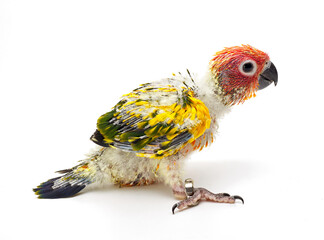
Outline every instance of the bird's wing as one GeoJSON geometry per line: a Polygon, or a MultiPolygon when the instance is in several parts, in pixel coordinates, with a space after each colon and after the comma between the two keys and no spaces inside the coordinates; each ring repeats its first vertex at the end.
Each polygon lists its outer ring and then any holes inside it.
{"type": "Polygon", "coordinates": [[[91,138],[96,143],[103,146],[108,146],[118,148],[123,150],[136,152],[138,156],[154,158],[162,158],[176,153],[187,144],[192,142],[203,134],[210,126],[210,117],[208,109],[203,102],[194,97],[195,94],[193,89],[187,86],[186,82],[168,79],[163,81],[140,85],[142,86],[125,95],[116,105],[113,110],[103,115],[98,119],[97,126],[97,130],[91,138]]]}

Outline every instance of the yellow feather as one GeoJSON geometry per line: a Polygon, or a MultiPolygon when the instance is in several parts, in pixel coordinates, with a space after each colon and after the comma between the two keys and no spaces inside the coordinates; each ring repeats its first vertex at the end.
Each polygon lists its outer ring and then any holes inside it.
{"type": "Polygon", "coordinates": [[[191,110],[191,115],[190,120],[194,121],[193,120],[195,119],[196,115],[196,110],[193,106],[191,110]]]}
{"type": "Polygon", "coordinates": [[[158,126],[156,126],[152,128],[147,130],[144,132],[147,136],[151,136],[154,131],[155,131],[158,126]]]}
{"type": "Polygon", "coordinates": [[[167,137],[168,140],[171,140],[177,136],[179,134],[174,134],[172,135],[168,134],[167,137]]]}
{"type": "Polygon", "coordinates": [[[141,122],[137,123],[138,128],[142,129],[143,128],[144,128],[147,123],[148,122],[141,122]]]}
{"type": "Polygon", "coordinates": [[[176,107],[174,108],[174,112],[176,112],[180,110],[181,109],[181,105],[176,104],[176,107]]]}

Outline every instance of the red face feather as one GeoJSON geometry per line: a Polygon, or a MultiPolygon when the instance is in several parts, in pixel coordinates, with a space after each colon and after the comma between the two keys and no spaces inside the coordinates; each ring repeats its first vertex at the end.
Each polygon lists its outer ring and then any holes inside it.
{"type": "Polygon", "coordinates": [[[228,105],[233,105],[237,103],[241,103],[255,95],[255,93],[258,89],[258,77],[269,61],[269,56],[265,53],[248,45],[243,45],[241,46],[230,47],[216,53],[214,57],[210,62],[210,70],[215,77],[216,93],[222,97],[225,104],[228,105]]]}

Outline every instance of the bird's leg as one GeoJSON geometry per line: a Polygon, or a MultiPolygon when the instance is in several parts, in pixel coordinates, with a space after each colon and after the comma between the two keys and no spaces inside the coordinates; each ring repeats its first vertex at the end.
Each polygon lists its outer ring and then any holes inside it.
{"type": "Polygon", "coordinates": [[[182,184],[177,184],[172,187],[173,194],[176,199],[183,200],[187,198],[187,197],[184,185],[182,184]]]}
{"type": "Polygon", "coordinates": [[[174,215],[174,211],[177,207],[180,210],[190,207],[198,205],[200,201],[204,200],[207,201],[211,201],[221,203],[235,203],[236,198],[237,199],[241,200],[244,205],[244,201],[242,197],[236,195],[232,196],[230,194],[226,193],[219,193],[215,194],[203,188],[194,188],[192,179],[186,179],[185,184],[185,191],[187,195],[187,199],[181,201],[173,205],[172,210],[172,211],[174,215]]]}
{"type": "Polygon", "coordinates": [[[160,181],[169,186],[172,188],[173,194],[176,199],[182,200],[187,198],[183,181],[182,173],[181,169],[182,161],[180,161],[177,157],[177,156],[172,157],[174,158],[166,158],[159,160],[158,165],[158,171],[156,171],[157,176],[158,174],[159,181],[160,181]]]}

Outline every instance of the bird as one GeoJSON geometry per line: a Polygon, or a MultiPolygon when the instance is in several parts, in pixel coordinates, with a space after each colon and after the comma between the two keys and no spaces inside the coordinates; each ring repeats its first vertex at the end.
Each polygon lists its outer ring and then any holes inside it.
{"type": "Polygon", "coordinates": [[[61,176],[47,180],[33,189],[38,198],[49,199],[70,197],[76,195],[87,186],[92,185],[114,184],[123,187],[149,185],[155,183],[163,183],[171,188],[175,198],[181,200],[171,207],[174,214],[175,209],[182,210],[196,205],[203,200],[225,203],[234,203],[238,198],[244,203],[243,197],[226,193],[213,193],[204,188],[194,188],[191,178],[183,182],[183,167],[186,161],[194,151],[200,151],[213,143],[219,126],[219,120],[235,105],[241,104],[251,98],[256,96],[256,92],[267,87],[272,83],[276,86],[278,82],[278,73],[276,67],[270,60],[268,54],[249,45],[243,45],[227,47],[215,53],[209,62],[206,73],[201,77],[196,77],[188,70],[184,73],[173,74],[169,77],[143,84],[129,93],[123,95],[112,110],[102,115],[98,118],[95,131],[90,138],[97,146],[88,155],[75,166],[69,169],[57,171],[61,176]]]}

